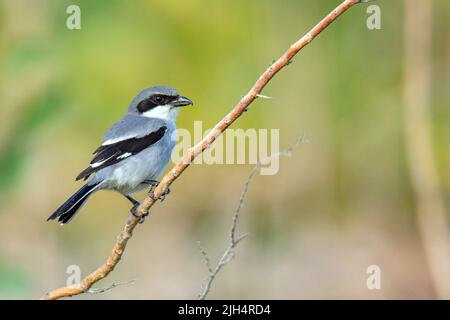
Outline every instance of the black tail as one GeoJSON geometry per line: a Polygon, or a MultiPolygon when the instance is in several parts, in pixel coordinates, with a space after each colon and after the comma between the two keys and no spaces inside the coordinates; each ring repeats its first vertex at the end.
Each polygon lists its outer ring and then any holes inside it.
{"type": "Polygon", "coordinates": [[[99,184],[94,184],[90,185],[86,184],[73,195],[52,214],[46,221],[53,220],[57,218],[61,224],[65,224],[69,222],[83,205],[98,185],[99,184]]]}

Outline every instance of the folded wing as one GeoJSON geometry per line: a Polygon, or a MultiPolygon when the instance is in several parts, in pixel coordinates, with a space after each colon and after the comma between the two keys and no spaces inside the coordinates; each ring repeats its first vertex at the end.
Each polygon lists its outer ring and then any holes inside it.
{"type": "Polygon", "coordinates": [[[167,129],[167,126],[161,126],[160,128],[142,136],[128,138],[123,140],[117,139],[111,144],[111,140],[107,141],[94,151],[95,156],[88,167],[77,176],[76,180],[84,179],[85,180],[92,174],[102,169],[124,160],[138,153],[159,141],[164,135],[167,129]]]}

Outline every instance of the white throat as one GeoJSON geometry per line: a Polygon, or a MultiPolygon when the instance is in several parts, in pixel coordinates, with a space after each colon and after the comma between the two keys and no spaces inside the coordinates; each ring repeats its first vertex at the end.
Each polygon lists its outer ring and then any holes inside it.
{"type": "Polygon", "coordinates": [[[158,106],[152,109],[141,114],[142,116],[150,118],[159,118],[164,120],[169,121],[175,122],[179,112],[179,108],[168,105],[164,105],[162,106],[158,106]]]}

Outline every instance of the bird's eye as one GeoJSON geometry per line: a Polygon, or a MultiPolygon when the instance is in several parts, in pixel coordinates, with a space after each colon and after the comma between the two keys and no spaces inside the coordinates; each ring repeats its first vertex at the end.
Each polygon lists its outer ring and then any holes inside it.
{"type": "Polygon", "coordinates": [[[162,96],[158,95],[157,95],[153,97],[154,102],[160,104],[162,104],[164,102],[164,98],[162,96]]]}

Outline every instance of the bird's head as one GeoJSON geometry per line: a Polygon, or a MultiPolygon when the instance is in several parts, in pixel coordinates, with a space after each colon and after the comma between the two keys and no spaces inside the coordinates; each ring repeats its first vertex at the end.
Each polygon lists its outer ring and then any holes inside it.
{"type": "Polygon", "coordinates": [[[175,121],[180,107],[188,106],[194,103],[186,97],[180,95],[175,88],[164,86],[153,86],[145,89],[138,94],[133,100],[127,112],[150,118],[159,118],[170,121],[175,121]]]}

